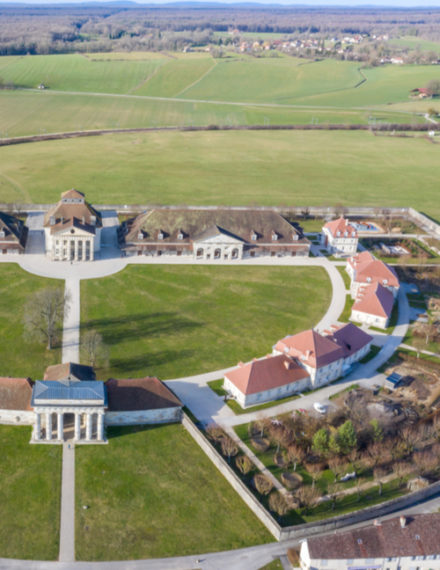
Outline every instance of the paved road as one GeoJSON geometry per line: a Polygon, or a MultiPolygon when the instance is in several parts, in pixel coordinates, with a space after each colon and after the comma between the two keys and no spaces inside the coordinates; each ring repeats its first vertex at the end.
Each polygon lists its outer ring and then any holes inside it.
{"type": "Polygon", "coordinates": [[[79,355],[80,341],[80,282],[78,278],[70,277],[65,280],[65,296],[67,303],[67,311],[65,306],[63,329],[62,354],[62,363],[73,362],[80,363],[79,355]]]}
{"type": "Polygon", "coordinates": [[[62,469],[61,500],[60,537],[59,558],[60,562],[71,562],[75,560],[75,446],[70,441],[63,443],[62,469]]]}

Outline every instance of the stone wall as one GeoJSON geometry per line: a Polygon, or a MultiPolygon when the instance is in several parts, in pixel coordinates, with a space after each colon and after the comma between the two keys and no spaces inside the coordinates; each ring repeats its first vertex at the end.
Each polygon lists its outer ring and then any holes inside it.
{"type": "Polygon", "coordinates": [[[0,424],[26,425],[32,425],[35,420],[35,414],[33,411],[15,410],[0,409],[0,424]]]}
{"type": "Polygon", "coordinates": [[[154,424],[180,422],[182,413],[180,407],[174,407],[155,410],[134,411],[116,412],[105,412],[104,424],[110,426],[121,425],[131,425],[154,424]]]}

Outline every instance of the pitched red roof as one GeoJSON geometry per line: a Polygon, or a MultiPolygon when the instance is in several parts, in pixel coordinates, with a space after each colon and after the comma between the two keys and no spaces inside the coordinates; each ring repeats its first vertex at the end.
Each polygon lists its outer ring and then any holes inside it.
{"type": "Polygon", "coordinates": [[[344,532],[336,532],[330,535],[306,539],[311,559],[316,560],[384,558],[422,556],[440,554],[439,538],[440,534],[440,513],[432,513],[402,517],[403,521],[398,517],[382,521],[378,524],[372,524],[366,527],[344,532]]]}
{"type": "Polygon", "coordinates": [[[271,356],[258,360],[252,361],[246,364],[241,364],[232,371],[225,374],[225,378],[229,379],[243,394],[248,395],[268,390],[293,383],[308,377],[307,371],[297,363],[294,359],[282,354],[283,355],[271,356]]]}
{"type": "Polygon", "coordinates": [[[373,337],[352,323],[350,323],[340,327],[332,333],[331,338],[343,349],[345,358],[346,358],[357,352],[370,343],[373,339],[373,337]]]}
{"type": "Polygon", "coordinates": [[[344,357],[343,349],[334,342],[328,338],[311,329],[280,340],[275,346],[276,350],[297,358],[306,364],[314,368],[323,367],[344,357]]]}
{"type": "Polygon", "coordinates": [[[358,293],[357,299],[352,308],[354,310],[381,317],[385,317],[389,318],[391,315],[394,303],[394,296],[390,291],[379,283],[375,283],[362,288],[358,293]]]}
{"type": "Polygon", "coordinates": [[[348,220],[341,216],[341,217],[336,220],[331,221],[325,224],[324,228],[328,229],[333,237],[344,237],[346,232],[348,232],[348,237],[358,237],[358,234],[356,228],[350,224],[348,220]]]}
{"type": "Polygon", "coordinates": [[[32,393],[32,381],[28,378],[22,378],[0,377],[0,408],[2,409],[31,411],[31,406],[30,405],[32,393]]]}
{"type": "Polygon", "coordinates": [[[136,411],[176,407],[180,407],[183,405],[170,389],[157,378],[153,377],[147,377],[135,379],[109,379],[105,384],[107,391],[109,411],[136,411]]]}
{"type": "Polygon", "coordinates": [[[369,252],[365,251],[354,256],[349,259],[349,264],[355,269],[355,281],[361,283],[380,283],[383,285],[393,287],[399,287],[399,280],[394,268],[383,262],[377,259],[369,252]]]}

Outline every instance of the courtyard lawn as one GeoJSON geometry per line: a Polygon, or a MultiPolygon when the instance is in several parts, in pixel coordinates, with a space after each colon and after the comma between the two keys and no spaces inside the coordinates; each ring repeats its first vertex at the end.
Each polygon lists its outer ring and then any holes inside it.
{"type": "Polygon", "coordinates": [[[1,425],[0,430],[0,471],[1,475],[0,496],[1,513],[0,522],[0,558],[13,558],[43,560],[53,560],[58,558],[59,538],[61,460],[61,446],[30,445],[31,427],[1,425]]]}
{"type": "Polygon", "coordinates": [[[440,202],[438,198],[438,180],[440,176],[440,148],[421,137],[403,138],[388,136],[373,136],[367,132],[223,132],[204,132],[128,134],[26,144],[0,148],[0,201],[12,202],[29,201],[48,203],[58,201],[60,192],[73,186],[86,193],[88,199],[97,204],[103,203],[142,204],[271,205],[298,206],[313,205],[413,206],[435,218],[440,218],[440,202]]]}
{"type": "Polygon", "coordinates": [[[60,347],[47,351],[45,342],[31,341],[24,339],[24,329],[23,320],[24,306],[30,294],[47,287],[61,286],[62,281],[45,279],[25,272],[16,264],[2,264],[0,266],[0,344],[1,348],[0,371],[1,376],[31,377],[35,379],[42,378],[44,371],[47,366],[59,363],[61,359],[61,351],[60,347]]]}
{"type": "Polygon", "coordinates": [[[327,309],[331,298],[331,287],[326,273],[322,268],[288,267],[179,266],[129,265],[123,272],[101,279],[81,281],[81,330],[98,329],[110,351],[110,366],[98,372],[102,378],[156,375],[163,379],[180,377],[215,370],[271,352],[273,344],[280,338],[316,325],[327,309]]]}
{"type": "Polygon", "coordinates": [[[108,430],[109,442],[107,446],[83,446],[76,449],[76,560],[116,560],[174,556],[238,548],[273,541],[271,536],[199,448],[182,426],[180,424],[154,427],[112,428],[108,430]]]}

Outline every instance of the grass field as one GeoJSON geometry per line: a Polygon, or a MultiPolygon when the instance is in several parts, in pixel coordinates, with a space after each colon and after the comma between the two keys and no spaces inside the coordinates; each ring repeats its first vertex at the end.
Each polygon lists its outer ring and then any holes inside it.
{"type": "Polygon", "coordinates": [[[198,447],[180,424],[145,428],[112,428],[108,430],[109,446],[84,446],[76,449],[76,560],[119,560],[174,556],[237,548],[268,542],[274,540],[198,447]],[[83,504],[90,507],[86,510],[82,509],[83,504]]]}
{"type": "Polygon", "coordinates": [[[440,54],[440,42],[436,42],[427,40],[412,36],[405,36],[398,38],[389,40],[388,44],[403,48],[407,48],[413,50],[419,49],[423,51],[432,51],[440,54]]]}
{"type": "Polygon", "coordinates": [[[81,282],[82,329],[95,328],[101,332],[110,352],[110,368],[100,372],[102,377],[135,377],[141,375],[157,375],[162,378],[173,378],[215,370],[270,352],[273,344],[281,337],[315,325],[324,314],[330,301],[331,291],[326,273],[321,268],[305,268],[185,266],[128,266],[124,271],[103,279],[81,282]],[[314,292],[313,297],[307,293],[311,288],[314,292]]]}
{"type": "Polygon", "coordinates": [[[28,445],[31,435],[31,427],[8,426],[2,425],[0,429],[0,447],[2,451],[0,459],[0,471],[1,475],[0,498],[1,511],[0,524],[0,557],[41,560],[54,560],[58,558],[61,465],[61,446],[28,445]]]}
{"type": "Polygon", "coordinates": [[[421,102],[408,100],[409,90],[439,76],[438,66],[384,66],[373,69],[359,70],[359,64],[333,60],[311,61],[285,56],[273,58],[254,58],[244,54],[215,59],[208,53],[155,54],[139,53],[118,53],[104,54],[0,57],[0,77],[6,82],[12,82],[25,89],[13,92],[0,91],[0,137],[81,129],[222,124],[342,123],[395,122],[418,122],[424,120],[414,115],[421,102]],[[42,82],[49,88],[41,91],[34,90],[42,82]]]}
{"type": "Polygon", "coordinates": [[[61,356],[60,348],[47,351],[44,343],[26,341],[23,337],[24,328],[23,323],[23,308],[30,294],[45,287],[53,287],[61,282],[54,280],[49,280],[26,273],[15,264],[0,264],[0,337],[1,351],[0,376],[32,377],[34,379],[42,378],[46,367],[60,362],[61,356]]]}
{"type": "Polygon", "coordinates": [[[86,193],[89,200],[96,203],[132,203],[262,205],[314,205],[413,206],[435,218],[440,218],[440,203],[438,199],[438,181],[440,173],[440,147],[421,138],[375,137],[367,132],[210,132],[200,133],[157,133],[109,136],[28,144],[0,148],[0,201],[52,203],[59,199],[60,192],[73,186],[86,193]],[[419,191],[423,180],[423,192],[419,191]]]}

